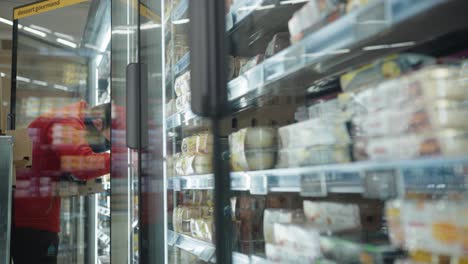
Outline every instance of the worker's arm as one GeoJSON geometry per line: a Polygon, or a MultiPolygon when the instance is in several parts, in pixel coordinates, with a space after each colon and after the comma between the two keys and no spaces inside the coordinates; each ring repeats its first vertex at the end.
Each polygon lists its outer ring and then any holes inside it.
{"type": "Polygon", "coordinates": [[[70,120],[72,121],[64,121],[54,124],[50,132],[49,133],[51,142],[53,146],[60,158],[61,164],[61,172],[68,173],[81,180],[87,180],[97,178],[110,172],[110,153],[94,153],[86,139],[86,131],[83,125],[76,121],[70,120]]]}

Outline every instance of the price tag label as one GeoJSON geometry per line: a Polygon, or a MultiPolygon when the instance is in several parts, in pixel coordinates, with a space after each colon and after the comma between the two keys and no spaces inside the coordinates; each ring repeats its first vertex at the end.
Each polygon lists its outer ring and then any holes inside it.
{"type": "Polygon", "coordinates": [[[326,197],[328,193],[327,190],[326,177],[324,173],[312,173],[308,174],[305,174],[301,175],[301,195],[305,197],[326,197]]]}
{"type": "Polygon", "coordinates": [[[261,175],[251,175],[250,178],[250,193],[254,195],[264,195],[268,194],[268,179],[267,175],[263,174],[259,174],[261,175]]]}
{"type": "Polygon", "coordinates": [[[380,169],[378,170],[369,170],[364,172],[364,196],[368,198],[385,199],[393,198],[397,196],[397,181],[398,171],[395,169],[380,169]]]}
{"type": "Polygon", "coordinates": [[[199,257],[200,259],[206,262],[209,262],[214,255],[215,253],[215,249],[211,247],[206,247],[200,252],[199,257]]]}
{"type": "Polygon", "coordinates": [[[181,191],[181,180],[179,179],[173,179],[173,187],[174,191],[181,191]]]}
{"type": "Polygon", "coordinates": [[[168,245],[170,246],[174,246],[176,243],[178,239],[178,235],[173,232],[168,232],[168,245]]]}

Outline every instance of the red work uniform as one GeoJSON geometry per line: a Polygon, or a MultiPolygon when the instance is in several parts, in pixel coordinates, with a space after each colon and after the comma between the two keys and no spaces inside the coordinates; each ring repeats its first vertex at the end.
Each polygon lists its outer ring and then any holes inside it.
{"type": "Polygon", "coordinates": [[[15,228],[28,228],[56,233],[60,232],[60,215],[61,199],[53,194],[53,186],[63,174],[70,174],[79,179],[86,180],[100,177],[110,172],[110,153],[94,153],[85,138],[86,133],[85,118],[88,107],[86,103],[82,101],[77,103],[41,116],[32,122],[28,128],[33,144],[32,159],[32,168],[28,171],[18,171],[17,176],[18,182],[26,182],[27,190],[21,190],[17,183],[14,208],[15,208],[14,219],[15,228]]]}

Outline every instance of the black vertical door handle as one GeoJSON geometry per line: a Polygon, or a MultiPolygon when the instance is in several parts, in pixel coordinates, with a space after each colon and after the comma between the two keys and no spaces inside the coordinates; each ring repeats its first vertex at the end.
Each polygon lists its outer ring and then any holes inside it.
{"type": "Polygon", "coordinates": [[[133,149],[142,149],[147,148],[148,144],[148,88],[147,90],[148,82],[148,76],[147,65],[140,63],[132,63],[127,66],[126,73],[126,137],[127,147],[133,149]]]}

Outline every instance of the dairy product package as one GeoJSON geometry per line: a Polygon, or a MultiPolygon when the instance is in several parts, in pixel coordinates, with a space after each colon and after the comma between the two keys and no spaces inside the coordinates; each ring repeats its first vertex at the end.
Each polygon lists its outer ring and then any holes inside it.
{"type": "Polygon", "coordinates": [[[212,159],[212,155],[208,154],[195,154],[193,155],[182,155],[176,160],[175,167],[176,172],[178,176],[195,175],[204,174],[208,174],[213,172],[212,159]]]}
{"type": "Polygon", "coordinates": [[[370,64],[366,65],[342,75],[340,78],[340,83],[343,90],[347,91],[369,85],[378,83],[388,79],[399,77],[405,73],[413,70],[426,64],[430,64],[436,62],[433,58],[426,56],[414,54],[403,54],[399,55],[393,55],[377,60],[370,64]]]}
{"type": "Polygon", "coordinates": [[[275,223],[280,223],[284,224],[291,223],[300,223],[304,222],[305,217],[303,211],[298,209],[297,210],[279,209],[265,209],[263,219],[263,229],[264,239],[265,243],[274,243],[274,235],[273,231],[274,231],[273,227],[275,223]]]}
{"type": "Polygon", "coordinates": [[[274,167],[276,163],[276,159],[277,151],[273,149],[261,149],[257,150],[251,150],[240,152],[231,152],[231,167],[233,171],[244,171],[263,170],[275,168],[274,167]]]}
{"type": "Polygon", "coordinates": [[[360,222],[360,216],[359,207],[354,204],[346,204],[330,202],[324,202],[304,201],[303,205],[304,207],[304,213],[308,222],[315,225],[321,229],[319,230],[328,230],[336,232],[346,230],[359,229],[361,225],[360,222]]]}
{"type": "Polygon", "coordinates": [[[348,93],[344,93],[339,96],[340,103],[346,111],[348,116],[360,115],[374,112],[391,107],[396,108],[412,104],[416,100],[426,102],[429,106],[433,101],[442,99],[454,101],[463,101],[468,100],[468,82],[461,72],[460,67],[454,66],[431,66],[393,80],[389,80],[373,86],[372,89],[366,89],[356,92],[348,93]]]}
{"type": "Polygon", "coordinates": [[[314,31],[327,23],[335,20],[342,15],[342,7],[338,1],[332,0],[311,0],[306,3],[302,8],[294,13],[293,17],[289,20],[288,24],[289,32],[291,36],[291,42],[294,43],[302,39],[307,31],[314,31]]]}
{"type": "Polygon", "coordinates": [[[229,141],[231,152],[235,152],[256,149],[269,149],[277,147],[277,134],[276,129],[267,127],[252,127],[242,129],[237,132],[233,133],[229,136],[229,141]]]}
{"type": "Polygon", "coordinates": [[[176,98],[176,109],[179,113],[180,112],[186,111],[191,109],[191,95],[190,93],[188,94],[184,94],[176,98]]]}
{"type": "Polygon", "coordinates": [[[213,137],[211,133],[207,132],[204,132],[199,134],[184,138],[182,141],[181,147],[182,151],[185,155],[196,154],[207,154],[212,153],[213,145],[213,137]]]}
{"type": "Polygon", "coordinates": [[[265,248],[266,248],[265,252],[269,263],[284,263],[307,264],[313,264],[318,263],[317,260],[319,257],[315,251],[309,251],[299,250],[295,248],[283,245],[266,244],[265,248]]]}
{"type": "MultiPolygon", "coordinates": [[[[403,226],[405,243],[404,248],[412,252],[423,251],[444,255],[462,257],[466,258],[467,243],[468,235],[466,231],[468,210],[468,203],[464,201],[441,200],[437,201],[417,201],[403,200],[401,207],[401,221],[403,226]]],[[[400,231],[390,228],[390,233],[394,234],[400,231]]]]}
{"type": "Polygon", "coordinates": [[[356,9],[361,8],[364,6],[375,0],[347,0],[346,10],[347,14],[356,9]]]}
{"type": "Polygon", "coordinates": [[[166,104],[166,117],[168,117],[176,113],[177,111],[176,104],[176,100],[174,99],[169,100],[166,104]]]}
{"type": "Polygon", "coordinates": [[[280,141],[280,146],[283,148],[303,147],[321,145],[332,145],[337,144],[342,145],[350,143],[349,135],[344,122],[338,122],[322,119],[310,119],[310,120],[279,128],[278,133],[280,141]]]}
{"type": "Polygon", "coordinates": [[[304,147],[281,149],[278,153],[278,157],[277,168],[286,168],[306,166],[319,165],[324,164],[343,163],[347,163],[351,161],[350,149],[349,145],[318,145],[320,146],[304,147]]]}
{"type": "Polygon", "coordinates": [[[319,231],[310,225],[304,224],[282,224],[276,223],[273,225],[274,239],[274,244],[278,245],[282,245],[304,251],[309,251],[311,255],[316,256],[320,256],[320,236],[319,231]]]}
{"type": "Polygon", "coordinates": [[[468,137],[467,132],[455,130],[445,130],[441,131],[422,134],[408,134],[390,137],[366,138],[355,138],[353,148],[353,157],[357,160],[383,160],[406,159],[410,159],[428,156],[460,156],[468,153],[468,137]]]}
{"type": "Polygon", "coordinates": [[[387,201],[385,207],[385,214],[387,221],[389,229],[389,237],[392,244],[401,247],[403,246],[405,241],[405,237],[402,220],[401,213],[401,209],[402,201],[398,200],[387,201]]]}
{"type": "Polygon", "coordinates": [[[308,108],[308,112],[309,118],[314,119],[336,119],[340,120],[342,115],[341,109],[340,106],[338,99],[333,99],[329,100],[320,100],[315,102],[311,105],[308,108]]]}
{"type": "Polygon", "coordinates": [[[177,96],[180,97],[180,96],[189,94],[191,90],[190,87],[190,80],[191,80],[190,76],[191,72],[189,71],[187,71],[178,77],[176,79],[174,83],[174,90],[177,96]]]}
{"type": "Polygon", "coordinates": [[[412,103],[398,108],[391,107],[371,114],[355,116],[352,120],[352,125],[351,132],[352,136],[366,136],[370,137],[375,136],[396,135],[410,133],[423,133],[448,128],[468,130],[468,123],[462,121],[468,114],[468,101],[461,102],[455,101],[442,100],[431,102],[425,102],[420,100],[416,100],[412,103]]]}
{"type": "Polygon", "coordinates": [[[271,40],[267,46],[265,53],[265,58],[268,58],[278,53],[285,48],[287,48],[290,44],[290,36],[288,32],[282,32],[274,35],[273,39],[271,40]]]}
{"type": "Polygon", "coordinates": [[[213,220],[211,219],[199,218],[195,219],[190,219],[190,226],[191,236],[197,239],[203,240],[205,241],[212,242],[213,240],[213,220]]]}

